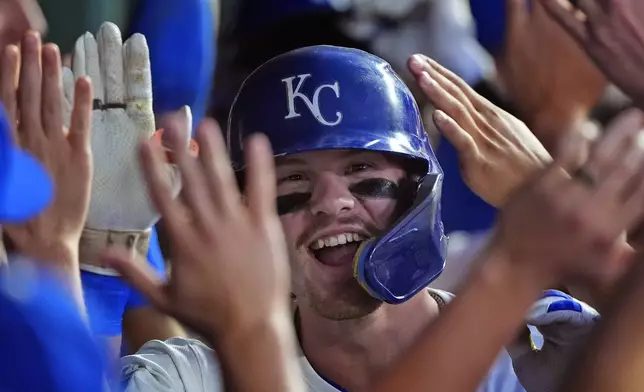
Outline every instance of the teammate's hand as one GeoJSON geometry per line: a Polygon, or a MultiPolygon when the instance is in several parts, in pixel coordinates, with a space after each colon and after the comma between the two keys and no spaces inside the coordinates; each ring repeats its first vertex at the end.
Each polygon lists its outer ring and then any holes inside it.
{"type": "MultiPolygon", "coordinates": [[[[70,103],[75,100],[70,87],[74,78],[89,76],[94,87],[94,103],[91,144],[95,163],[91,202],[86,227],[95,230],[130,231],[146,231],[160,218],[149,197],[138,159],[138,146],[141,141],[151,139],[155,131],[155,121],[152,106],[152,87],[149,52],[145,37],[136,33],[123,43],[119,28],[112,23],[104,23],[100,28],[96,38],[90,33],[86,33],[77,40],[73,53],[72,70],[66,69],[64,76],[65,96],[70,103]]],[[[180,185],[179,177],[173,165],[165,164],[164,171],[170,179],[174,196],[178,193],[180,185]]],[[[188,147],[189,132],[181,136],[185,141],[184,150],[188,147]]]]}
{"type": "Polygon", "coordinates": [[[47,23],[37,0],[3,0],[0,5],[2,16],[2,23],[0,23],[0,48],[4,49],[7,45],[18,44],[23,38],[24,34],[31,30],[44,34],[47,29],[47,23]]]}
{"type": "MultiPolygon", "coordinates": [[[[622,251],[621,242],[616,241],[620,235],[642,219],[644,208],[644,136],[639,124],[619,122],[610,126],[604,137],[593,145],[588,160],[578,170],[578,157],[576,153],[580,143],[575,137],[569,137],[564,145],[559,158],[536,180],[523,187],[502,209],[493,242],[507,253],[509,259],[532,265],[535,272],[535,279],[541,274],[547,278],[550,284],[568,283],[577,281],[598,282],[614,281],[623,271],[623,266],[606,261],[615,259],[614,254],[622,251]],[[574,173],[571,178],[566,172],[574,173]]],[[[570,136],[580,136],[580,132],[570,136]]]]}
{"type": "Polygon", "coordinates": [[[599,319],[599,313],[587,304],[557,290],[546,290],[538,301],[534,303],[526,318],[526,323],[537,328],[543,338],[543,346],[537,350],[530,332],[525,334],[513,344],[506,348],[512,359],[515,372],[523,387],[529,391],[555,391],[579,350],[587,341],[588,336],[599,319]]]}
{"type": "Polygon", "coordinates": [[[92,88],[88,78],[80,78],[71,88],[75,89],[76,98],[71,113],[71,125],[68,130],[63,124],[63,96],[60,53],[56,45],[48,44],[42,47],[40,37],[37,33],[26,33],[19,52],[18,46],[9,46],[5,49],[2,64],[0,84],[1,99],[6,108],[10,123],[16,124],[13,135],[20,146],[34,155],[48,170],[55,184],[55,195],[53,203],[40,215],[23,224],[8,225],[4,228],[19,252],[44,261],[57,262],[57,266],[78,274],[78,251],[79,241],[88,210],[92,173],[92,156],[90,146],[90,136],[92,112],[92,88]]]}
{"type": "MultiPolygon", "coordinates": [[[[176,148],[174,157],[181,173],[183,184],[183,202],[173,198],[172,188],[165,175],[164,152],[157,142],[147,142],[142,146],[142,159],[145,176],[155,205],[162,214],[171,243],[172,270],[168,283],[160,282],[139,264],[130,262],[128,254],[112,250],[105,255],[104,262],[115,269],[157,307],[200,333],[226,333],[255,327],[273,317],[283,317],[290,305],[289,270],[285,240],[276,209],[276,184],[273,159],[269,143],[264,136],[255,136],[246,144],[247,162],[245,191],[244,198],[240,193],[232,167],[228,159],[221,131],[213,121],[205,120],[197,129],[197,140],[200,146],[200,154],[197,161],[186,149],[176,148]]],[[[184,142],[176,135],[176,124],[168,130],[173,147],[179,147],[184,142]]]]}
{"type": "Polygon", "coordinates": [[[620,1],[612,0],[590,0],[578,2],[578,9],[574,8],[567,0],[540,0],[540,2],[555,20],[560,23],[604,72],[610,80],[633,99],[640,108],[644,110],[644,81],[641,76],[644,71],[644,53],[642,49],[644,45],[644,2],[637,0],[624,0],[620,1]]]}
{"type": "Polygon", "coordinates": [[[551,162],[551,157],[539,141],[521,121],[493,104],[477,93],[460,78],[434,61],[423,55],[413,55],[409,62],[409,67],[427,97],[437,110],[433,116],[438,129],[454,146],[458,152],[462,177],[471,190],[491,205],[498,207],[502,206],[513,191],[545,167],[551,162]]]}
{"type": "Polygon", "coordinates": [[[522,0],[505,0],[507,12],[506,38],[503,52],[496,59],[498,74],[504,89],[512,100],[521,117],[549,149],[554,148],[559,140],[559,135],[577,122],[585,120],[602,95],[606,86],[606,80],[593,63],[557,23],[551,18],[538,1],[522,0]]]}

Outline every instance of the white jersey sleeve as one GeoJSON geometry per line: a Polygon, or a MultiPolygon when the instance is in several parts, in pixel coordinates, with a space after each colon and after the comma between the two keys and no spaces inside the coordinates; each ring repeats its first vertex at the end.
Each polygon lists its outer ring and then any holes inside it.
{"type": "MultiPolygon", "coordinates": [[[[195,339],[173,338],[164,342],[156,340],[146,343],[136,354],[127,356],[121,359],[121,376],[125,392],[224,392],[223,379],[215,352],[203,343],[195,339]]],[[[485,379],[476,392],[524,392],[514,372],[509,356],[503,351],[485,379]]],[[[330,392],[338,390],[314,370],[301,352],[299,358],[308,392],[330,392]]],[[[430,294],[442,305],[449,303],[454,296],[448,292],[429,288],[430,294]]],[[[454,364],[455,375],[458,375],[458,364],[454,364]]],[[[463,355],[470,355],[473,353],[463,353],[463,355]]]]}
{"type": "Polygon", "coordinates": [[[219,392],[224,390],[220,368],[214,354],[214,351],[201,342],[195,339],[173,338],[163,342],[156,339],[147,343],[135,354],[123,357],[121,361],[121,376],[125,392],[153,391],[158,392],[219,392]]]}

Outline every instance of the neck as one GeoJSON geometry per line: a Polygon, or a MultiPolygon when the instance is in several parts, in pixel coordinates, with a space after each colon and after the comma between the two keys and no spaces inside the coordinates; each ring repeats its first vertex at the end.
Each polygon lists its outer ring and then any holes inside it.
{"type": "Polygon", "coordinates": [[[352,391],[364,389],[377,374],[396,360],[401,353],[412,344],[420,333],[438,315],[438,304],[427,292],[423,291],[410,300],[400,305],[384,304],[371,314],[361,319],[337,321],[323,318],[316,314],[312,309],[305,306],[299,306],[301,329],[301,346],[308,360],[317,372],[321,373],[324,377],[352,391]]]}

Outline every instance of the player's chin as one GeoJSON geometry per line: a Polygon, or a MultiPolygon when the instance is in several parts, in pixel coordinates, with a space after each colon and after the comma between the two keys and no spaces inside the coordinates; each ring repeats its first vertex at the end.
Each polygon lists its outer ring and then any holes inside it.
{"type": "Polygon", "coordinates": [[[341,281],[329,282],[323,282],[319,279],[314,278],[308,281],[307,294],[312,307],[316,309],[316,312],[325,318],[335,320],[359,319],[372,313],[380,307],[383,303],[382,301],[372,297],[364,290],[353,276],[341,281]]]}

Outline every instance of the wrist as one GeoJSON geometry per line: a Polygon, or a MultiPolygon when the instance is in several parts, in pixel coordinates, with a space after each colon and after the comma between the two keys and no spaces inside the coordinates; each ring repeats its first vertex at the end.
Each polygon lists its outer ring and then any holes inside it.
{"type": "Polygon", "coordinates": [[[291,314],[287,307],[285,309],[272,311],[266,318],[261,319],[254,323],[244,325],[236,324],[224,330],[211,328],[208,335],[210,341],[216,351],[224,353],[237,351],[241,347],[252,345],[265,339],[269,339],[277,341],[281,341],[293,329],[291,314]]]}
{"type": "Polygon", "coordinates": [[[508,247],[500,241],[492,241],[486,251],[486,257],[489,261],[484,267],[484,275],[490,284],[501,287],[505,287],[509,285],[516,286],[516,290],[521,290],[527,292],[539,292],[544,289],[549,287],[557,282],[557,277],[546,266],[542,261],[523,256],[514,252],[508,247]]]}
{"type": "Polygon", "coordinates": [[[105,275],[109,275],[118,276],[118,273],[102,265],[101,260],[101,255],[104,250],[110,247],[115,246],[121,247],[130,251],[133,261],[140,258],[136,256],[146,257],[148,250],[151,230],[141,231],[127,231],[97,230],[85,228],[82,232],[79,244],[79,258],[81,262],[81,269],[105,275]]]}
{"type": "Polygon", "coordinates": [[[527,123],[529,127],[538,138],[539,138],[549,151],[556,151],[562,135],[580,126],[584,123],[592,121],[588,117],[589,113],[589,109],[584,107],[571,107],[567,104],[558,104],[554,102],[548,106],[529,116],[527,123]]]}

